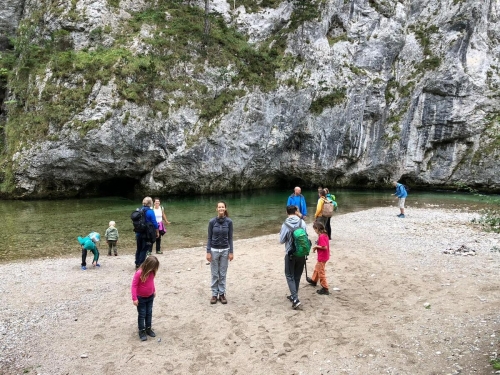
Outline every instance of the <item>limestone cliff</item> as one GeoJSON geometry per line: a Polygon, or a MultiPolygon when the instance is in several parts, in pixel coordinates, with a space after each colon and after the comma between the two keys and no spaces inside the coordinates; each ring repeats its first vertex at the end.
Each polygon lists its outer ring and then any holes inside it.
{"type": "Polygon", "coordinates": [[[296,183],[306,186],[322,183],[331,186],[379,186],[397,178],[413,185],[436,187],[460,183],[486,190],[500,190],[499,155],[500,135],[499,70],[500,2],[493,0],[316,0],[209,1],[210,17],[204,17],[204,2],[189,1],[61,0],[57,2],[9,0],[12,16],[0,12],[0,29],[17,28],[15,63],[11,65],[4,108],[6,115],[3,140],[3,191],[7,197],[59,197],[98,193],[111,189],[153,193],[211,192],[234,191],[296,183]]]}

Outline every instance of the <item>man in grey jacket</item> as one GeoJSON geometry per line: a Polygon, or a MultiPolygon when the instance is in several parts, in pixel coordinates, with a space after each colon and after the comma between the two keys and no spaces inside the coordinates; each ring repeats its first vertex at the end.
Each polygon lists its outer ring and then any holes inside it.
{"type": "Polygon", "coordinates": [[[285,243],[285,274],[291,295],[287,297],[292,303],[292,308],[295,309],[299,307],[301,303],[298,298],[298,291],[300,280],[305,264],[305,257],[294,257],[292,253],[293,251],[293,239],[292,232],[297,228],[301,227],[306,230],[306,223],[298,217],[297,207],[294,205],[289,205],[286,209],[288,217],[283,224],[280,233],[280,243],[285,243]],[[289,226],[294,229],[289,229],[289,226]]]}

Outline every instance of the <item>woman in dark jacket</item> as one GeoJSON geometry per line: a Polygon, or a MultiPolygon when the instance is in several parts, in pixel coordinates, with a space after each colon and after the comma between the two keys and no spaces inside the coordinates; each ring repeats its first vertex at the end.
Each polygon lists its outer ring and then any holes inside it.
{"type": "Polygon", "coordinates": [[[206,259],[210,262],[212,279],[211,284],[212,295],[210,303],[215,305],[219,299],[222,304],[227,304],[226,293],[226,278],[228,262],[233,260],[233,225],[232,221],[229,217],[226,202],[219,201],[216,208],[217,216],[211,219],[208,226],[208,238],[206,250],[206,259]]]}

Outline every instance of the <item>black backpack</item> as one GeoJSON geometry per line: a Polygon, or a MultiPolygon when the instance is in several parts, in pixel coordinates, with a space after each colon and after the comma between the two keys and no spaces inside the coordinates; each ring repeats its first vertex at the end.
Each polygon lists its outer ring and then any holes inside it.
{"type": "Polygon", "coordinates": [[[145,210],[142,208],[138,208],[131,213],[131,218],[134,232],[139,233],[145,233],[147,229],[146,221],[146,217],[145,210]]]}

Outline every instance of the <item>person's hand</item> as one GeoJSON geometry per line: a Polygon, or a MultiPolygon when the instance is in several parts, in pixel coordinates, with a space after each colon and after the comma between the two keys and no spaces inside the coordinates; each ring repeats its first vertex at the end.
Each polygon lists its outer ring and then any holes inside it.
{"type": "Polygon", "coordinates": [[[166,225],[170,225],[171,223],[171,222],[167,220],[166,223],[166,225]]]}
{"type": "Polygon", "coordinates": [[[206,258],[208,262],[211,262],[212,257],[211,253],[206,253],[206,258]]]}
{"type": "Polygon", "coordinates": [[[156,238],[159,238],[160,237],[159,230],[156,230],[156,238]]]}
{"type": "Polygon", "coordinates": [[[232,261],[234,257],[234,254],[233,253],[229,253],[229,257],[228,255],[229,261],[232,261]]]}
{"type": "Polygon", "coordinates": [[[138,300],[134,300],[133,303],[134,306],[138,306],[138,300]]]}
{"type": "Polygon", "coordinates": [[[156,290],[153,295],[155,298],[156,296],[156,290]]]}
{"type": "Polygon", "coordinates": [[[314,248],[313,246],[313,253],[315,253],[317,249],[316,245],[314,248]]]}

